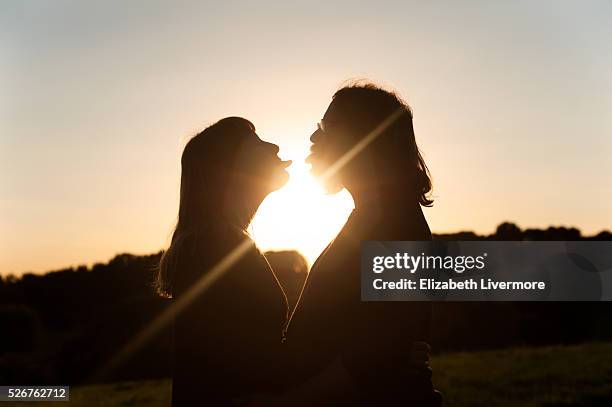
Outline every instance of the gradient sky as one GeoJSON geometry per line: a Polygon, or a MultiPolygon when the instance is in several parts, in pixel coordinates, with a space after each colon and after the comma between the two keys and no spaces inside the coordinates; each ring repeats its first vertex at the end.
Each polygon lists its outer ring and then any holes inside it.
{"type": "Polygon", "coordinates": [[[372,2],[367,5],[337,2],[200,2],[170,1],[162,2],[4,1],[0,7],[0,274],[40,271],[107,260],[118,252],[151,253],[165,246],[177,212],[180,151],[189,137],[208,124],[228,115],[240,115],[253,120],[261,137],[280,144],[282,157],[300,160],[307,154],[309,136],[335,91],[346,79],[363,76],[397,91],[412,105],[417,139],[433,174],[435,205],[425,213],[434,232],[473,230],[487,234],[506,219],[525,227],[574,226],[589,234],[612,227],[612,1],[556,1],[372,2]]]}

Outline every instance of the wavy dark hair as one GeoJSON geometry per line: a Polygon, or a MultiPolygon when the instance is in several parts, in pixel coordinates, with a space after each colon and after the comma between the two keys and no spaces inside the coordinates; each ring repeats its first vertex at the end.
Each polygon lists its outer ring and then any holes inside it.
{"type": "Polygon", "coordinates": [[[386,119],[399,110],[404,112],[367,148],[376,150],[383,167],[387,163],[392,163],[395,171],[399,167],[404,174],[409,176],[419,203],[424,206],[433,206],[433,200],[430,196],[432,188],[431,175],[427,166],[417,145],[413,125],[413,115],[409,106],[396,93],[385,90],[372,83],[361,83],[357,82],[343,87],[336,92],[333,97],[333,103],[346,124],[353,134],[364,136],[386,119]]]}
{"type": "Polygon", "coordinates": [[[221,225],[244,234],[256,210],[246,205],[228,206],[226,196],[237,187],[233,181],[237,175],[233,168],[237,151],[245,133],[255,131],[254,125],[248,120],[238,117],[228,117],[217,122],[199,133],[188,141],[182,154],[181,161],[180,199],[177,223],[169,247],[162,255],[157,272],[155,284],[157,292],[164,297],[172,298],[174,275],[178,259],[182,252],[187,238],[197,236],[202,229],[214,225],[221,225]]]}

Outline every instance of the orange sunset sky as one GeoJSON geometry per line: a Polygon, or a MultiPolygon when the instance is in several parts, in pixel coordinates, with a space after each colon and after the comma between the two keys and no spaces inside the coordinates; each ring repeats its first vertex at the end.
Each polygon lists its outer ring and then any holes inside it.
{"type": "Polygon", "coordinates": [[[0,5],[0,274],[38,272],[107,260],[119,252],[152,253],[166,246],[177,212],[181,149],[190,136],[222,117],[238,114],[254,122],[261,138],[280,144],[281,157],[294,160],[289,185],[266,199],[250,231],[263,249],[298,248],[312,261],[342,224],[353,204],[346,192],[326,197],[308,174],[308,166],[302,162],[310,145],[308,139],[336,90],[347,78],[364,77],[397,91],[413,107],[416,136],[433,176],[435,205],[424,212],[434,233],[467,230],[490,234],[501,221],[511,220],[523,227],[574,226],[589,234],[612,228],[612,172],[612,3],[608,1],[418,2],[372,2],[367,6],[346,2],[189,2],[134,2],[19,1],[0,5]]]}

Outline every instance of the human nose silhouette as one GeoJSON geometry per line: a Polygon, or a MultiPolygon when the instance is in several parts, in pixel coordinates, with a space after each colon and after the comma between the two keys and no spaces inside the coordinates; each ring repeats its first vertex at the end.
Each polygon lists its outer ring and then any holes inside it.
{"type": "Polygon", "coordinates": [[[267,147],[271,149],[275,155],[279,153],[280,149],[278,145],[272,143],[266,142],[267,147]]]}
{"type": "Polygon", "coordinates": [[[316,143],[322,139],[322,130],[321,132],[319,128],[312,133],[310,137],[310,141],[313,143],[316,143]]]}

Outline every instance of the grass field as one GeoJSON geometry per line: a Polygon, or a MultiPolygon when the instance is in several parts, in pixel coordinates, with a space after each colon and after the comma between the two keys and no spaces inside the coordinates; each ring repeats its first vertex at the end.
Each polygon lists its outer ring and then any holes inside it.
{"type": "Polygon", "coordinates": [[[470,407],[518,406],[525,407],[545,406],[574,407],[581,406],[604,407],[612,407],[612,343],[592,343],[582,345],[533,348],[518,348],[505,350],[447,354],[436,358],[432,361],[435,385],[444,393],[445,406],[470,407]]]}
{"type": "MultiPolygon", "coordinates": [[[[493,407],[497,406],[546,407],[574,407],[581,406],[612,407],[612,343],[591,343],[581,345],[528,348],[444,354],[433,358],[434,380],[437,386],[444,394],[445,406],[460,407],[493,407]]],[[[21,407],[36,405],[41,406],[93,406],[170,406],[171,380],[142,382],[128,382],[78,387],[71,388],[70,403],[25,403],[2,403],[2,405],[21,407]]]]}

